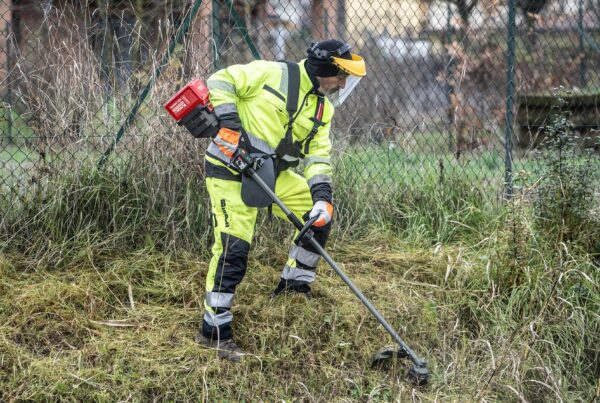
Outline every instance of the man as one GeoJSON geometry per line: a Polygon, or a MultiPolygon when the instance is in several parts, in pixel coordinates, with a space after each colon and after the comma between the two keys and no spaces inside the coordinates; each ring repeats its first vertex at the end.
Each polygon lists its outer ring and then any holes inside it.
{"type": "MultiPolygon", "coordinates": [[[[237,152],[261,153],[274,157],[277,175],[275,193],[295,215],[304,219],[316,218],[313,227],[315,239],[324,247],[330,230],[333,213],[330,127],[334,108],[329,98],[340,104],[359,81],[367,73],[362,57],[350,53],[350,45],[332,39],[312,44],[306,58],[298,63],[263,61],[255,61],[245,65],[234,65],[213,74],[207,81],[211,99],[221,129],[208,148],[205,157],[206,184],[211,200],[215,239],[206,282],[205,310],[201,327],[196,338],[199,343],[217,349],[222,358],[238,362],[244,353],[233,341],[231,308],[236,287],[244,278],[258,208],[248,206],[242,199],[242,174],[233,169],[231,162],[237,152]],[[298,164],[303,159],[304,178],[291,169],[298,164]]],[[[309,296],[320,257],[309,243],[302,243],[292,246],[279,283],[271,296],[275,297],[283,293],[299,293],[309,296]]],[[[277,206],[273,206],[273,213],[280,218],[287,218],[277,206]]]]}

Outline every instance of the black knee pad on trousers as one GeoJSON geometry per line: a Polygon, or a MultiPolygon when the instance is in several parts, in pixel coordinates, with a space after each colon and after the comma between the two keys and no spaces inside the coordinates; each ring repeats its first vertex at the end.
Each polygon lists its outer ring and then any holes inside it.
{"type": "MultiPolygon", "coordinates": [[[[221,233],[221,243],[223,251],[218,259],[217,266],[214,276],[214,283],[211,292],[226,293],[234,293],[237,286],[244,278],[247,268],[247,264],[250,245],[247,241],[226,233],[221,233]]],[[[219,339],[223,340],[233,338],[231,323],[226,323],[218,326],[212,326],[203,319],[202,328],[202,334],[206,337],[214,340],[219,339]]],[[[230,308],[218,307],[211,307],[217,314],[225,312],[230,308]]]]}
{"type": "Polygon", "coordinates": [[[221,233],[221,242],[223,249],[218,261],[215,276],[214,292],[224,292],[233,293],[236,287],[242,280],[246,273],[250,244],[244,240],[229,234],[221,233]]]}

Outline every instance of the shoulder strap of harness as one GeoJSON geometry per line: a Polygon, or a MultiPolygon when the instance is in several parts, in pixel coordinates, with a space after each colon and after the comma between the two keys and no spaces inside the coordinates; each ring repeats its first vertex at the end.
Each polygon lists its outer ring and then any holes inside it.
{"type": "Polygon", "coordinates": [[[294,115],[297,109],[300,87],[300,72],[299,65],[296,63],[287,61],[283,61],[287,64],[288,70],[288,89],[286,109],[289,116],[288,131],[292,125],[294,119],[294,115]]]}
{"type": "Polygon", "coordinates": [[[286,63],[288,70],[288,89],[286,107],[289,117],[289,119],[285,136],[278,145],[275,151],[279,156],[289,155],[297,158],[301,157],[300,147],[298,147],[294,144],[292,131],[295,118],[295,114],[297,110],[300,88],[300,69],[297,63],[286,61],[285,60],[280,62],[286,63]]]}
{"type": "Polygon", "coordinates": [[[324,125],[322,121],[324,108],[324,100],[323,96],[319,95],[314,117],[312,118],[313,124],[311,131],[307,137],[304,141],[304,149],[303,153],[308,155],[311,141],[312,141],[316,134],[319,128],[324,125]]]}

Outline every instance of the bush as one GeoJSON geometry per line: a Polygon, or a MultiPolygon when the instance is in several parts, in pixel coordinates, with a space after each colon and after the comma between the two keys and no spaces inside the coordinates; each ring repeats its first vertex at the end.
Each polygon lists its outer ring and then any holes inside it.
{"type": "Polygon", "coordinates": [[[577,136],[570,121],[567,113],[562,110],[565,101],[560,98],[551,123],[546,129],[547,134],[540,173],[541,181],[537,190],[535,207],[536,211],[536,224],[537,228],[551,244],[568,243],[578,245],[584,252],[593,253],[599,253],[600,223],[597,212],[594,211],[595,193],[598,177],[598,169],[593,167],[598,163],[594,159],[591,150],[580,150],[577,146],[577,136]]]}

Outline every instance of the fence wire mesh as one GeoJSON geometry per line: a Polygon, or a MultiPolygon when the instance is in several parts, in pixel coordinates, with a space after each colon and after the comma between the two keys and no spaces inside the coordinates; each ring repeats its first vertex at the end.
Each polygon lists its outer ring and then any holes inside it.
{"type": "Polygon", "coordinates": [[[368,75],[346,103],[336,110],[333,129],[335,166],[353,167],[350,180],[370,183],[375,191],[387,192],[398,182],[442,181],[448,176],[459,176],[495,200],[501,200],[517,172],[534,172],[543,155],[544,139],[558,97],[570,115],[581,149],[593,149],[590,169],[598,169],[598,129],[600,125],[600,2],[596,0],[439,1],[427,0],[364,1],[352,0],[168,0],[164,1],[126,0],[67,1],[1,0],[0,5],[0,94],[2,98],[0,117],[0,193],[4,200],[22,199],[56,185],[57,179],[99,162],[105,156],[110,166],[121,164],[147,170],[158,182],[166,183],[174,176],[201,171],[204,143],[194,139],[173,123],[161,105],[192,77],[205,77],[228,64],[249,62],[254,59],[301,60],[311,41],[335,37],[348,41],[367,61],[368,75]]]}

